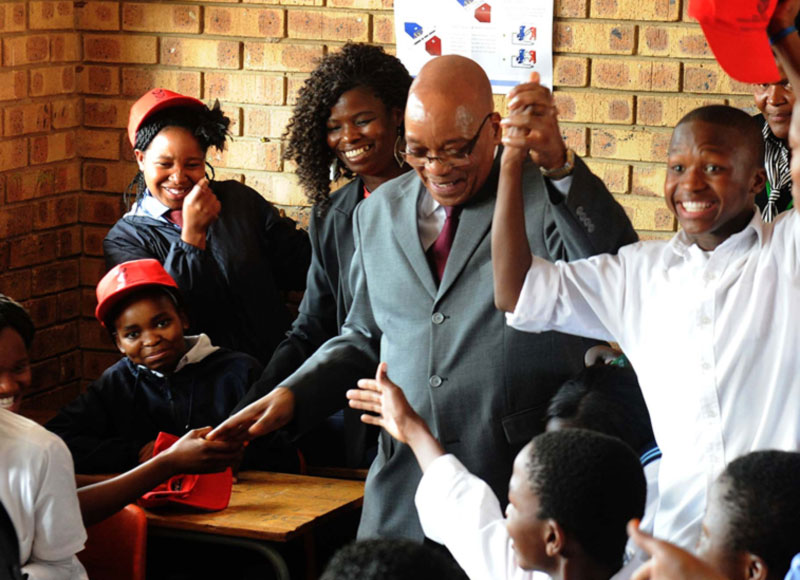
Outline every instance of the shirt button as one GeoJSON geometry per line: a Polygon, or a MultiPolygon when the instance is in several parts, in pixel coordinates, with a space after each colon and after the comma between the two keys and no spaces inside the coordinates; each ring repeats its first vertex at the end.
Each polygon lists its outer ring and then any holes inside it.
{"type": "Polygon", "coordinates": [[[700,318],[700,322],[702,325],[706,325],[711,323],[711,321],[710,317],[704,315],[700,318]]]}
{"type": "Polygon", "coordinates": [[[711,369],[711,367],[710,363],[706,362],[704,362],[703,364],[702,362],[701,368],[705,371],[707,371],[711,369]]]}
{"type": "Polygon", "coordinates": [[[435,388],[440,387],[443,381],[441,377],[437,375],[433,375],[429,378],[429,382],[430,386],[435,388]]]}
{"type": "Polygon", "coordinates": [[[445,317],[442,313],[438,312],[437,312],[432,315],[432,321],[433,323],[438,325],[443,323],[445,319],[445,317]]]}
{"type": "Polygon", "coordinates": [[[704,274],[704,280],[708,282],[712,281],[716,279],[716,273],[714,272],[708,272],[704,274]]]}

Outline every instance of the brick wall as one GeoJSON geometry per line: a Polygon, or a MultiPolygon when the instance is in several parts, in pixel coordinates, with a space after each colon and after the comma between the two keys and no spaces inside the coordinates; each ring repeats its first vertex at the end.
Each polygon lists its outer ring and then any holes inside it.
{"type": "MultiPolygon", "coordinates": [[[[33,406],[49,405],[76,391],[77,379],[92,379],[117,357],[93,318],[93,287],[103,270],[101,238],[122,212],[121,195],[136,170],[124,129],[130,104],[148,88],[162,86],[209,101],[218,98],[233,121],[234,140],[224,154],[212,157],[218,177],[238,179],[254,188],[305,224],[308,211],[289,164],[282,162],[280,137],[289,117],[295,93],[316,59],[349,39],[377,43],[393,50],[393,0],[296,0],[138,1],[18,1],[0,2],[1,65],[0,78],[0,288],[31,306],[40,330],[34,350],[37,392],[51,393],[33,406]]],[[[666,147],[672,126],[684,112],[704,103],[727,103],[752,109],[748,87],[731,81],[715,64],[697,24],[690,22],[680,0],[556,0],[554,83],[564,138],[608,184],[644,237],[668,237],[677,225],[661,200],[666,147]]]]}

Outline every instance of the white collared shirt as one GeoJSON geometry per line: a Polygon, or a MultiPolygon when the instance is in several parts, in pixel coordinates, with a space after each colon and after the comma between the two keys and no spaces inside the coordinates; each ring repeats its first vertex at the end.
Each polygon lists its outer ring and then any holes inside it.
{"type": "Polygon", "coordinates": [[[166,219],[166,215],[171,209],[162,203],[146,189],[141,199],[134,203],[130,210],[126,213],[124,217],[135,216],[146,216],[172,225],[179,229],[181,227],[166,219]]]}
{"type": "Polygon", "coordinates": [[[554,330],[618,342],[636,369],[662,455],[659,476],[660,503],[654,522],[654,535],[693,549],[710,485],[730,461],[751,451],[765,449],[800,450],[800,216],[796,210],[783,214],[773,224],[764,224],[757,210],[749,225],[709,253],[690,243],[683,231],[667,242],[641,242],[621,248],[616,256],[602,255],[574,262],[553,264],[534,257],[514,313],[507,314],[508,325],[530,332],[554,330]]]}

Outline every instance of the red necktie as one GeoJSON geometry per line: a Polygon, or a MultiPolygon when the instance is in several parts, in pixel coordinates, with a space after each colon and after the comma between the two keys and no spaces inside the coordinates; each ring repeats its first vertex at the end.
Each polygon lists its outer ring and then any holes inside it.
{"type": "Polygon", "coordinates": [[[183,223],[182,208],[171,210],[166,213],[166,219],[171,222],[177,225],[182,229],[183,223]]]}
{"type": "Polygon", "coordinates": [[[437,282],[441,281],[446,264],[458,226],[459,216],[461,210],[461,206],[444,206],[446,217],[443,227],[439,235],[427,252],[428,259],[437,282]]]}

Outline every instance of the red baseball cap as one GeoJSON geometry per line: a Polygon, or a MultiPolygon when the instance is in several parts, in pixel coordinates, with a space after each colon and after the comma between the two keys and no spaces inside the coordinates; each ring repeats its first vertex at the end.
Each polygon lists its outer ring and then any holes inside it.
{"type": "Polygon", "coordinates": [[[151,115],[166,108],[177,106],[186,106],[199,108],[206,107],[203,102],[195,98],[179,94],[169,90],[161,88],[155,88],[146,93],[132,105],[129,116],[128,129],[128,134],[131,145],[135,146],[136,133],[144,121],[151,115]]]}
{"type": "Polygon", "coordinates": [[[96,288],[96,293],[98,304],[95,311],[96,318],[105,326],[105,318],[113,306],[122,298],[133,290],[145,286],[157,285],[173,288],[179,288],[176,283],[163,267],[160,262],[154,259],[140,259],[119,264],[111,269],[100,281],[96,288]]]}
{"type": "MultiPolygon", "coordinates": [[[[167,481],[141,497],[138,502],[141,506],[149,508],[163,506],[171,503],[175,503],[209,511],[216,511],[224,509],[228,506],[232,489],[232,471],[230,467],[221,472],[205,474],[185,474],[173,476],[167,481]]],[[[160,432],[154,445],[153,456],[157,455],[174,444],[180,438],[168,433],[160,432]]]]}
{"type": "Polygon", "coordinates": [[[777,82],[781,79],[769,42],[767,27],[777,4],[777,0],[690,0],[689,15],[699,21],[707,41],[721,67],[735,80],[748,83],[768,83],[777,82]]]}

